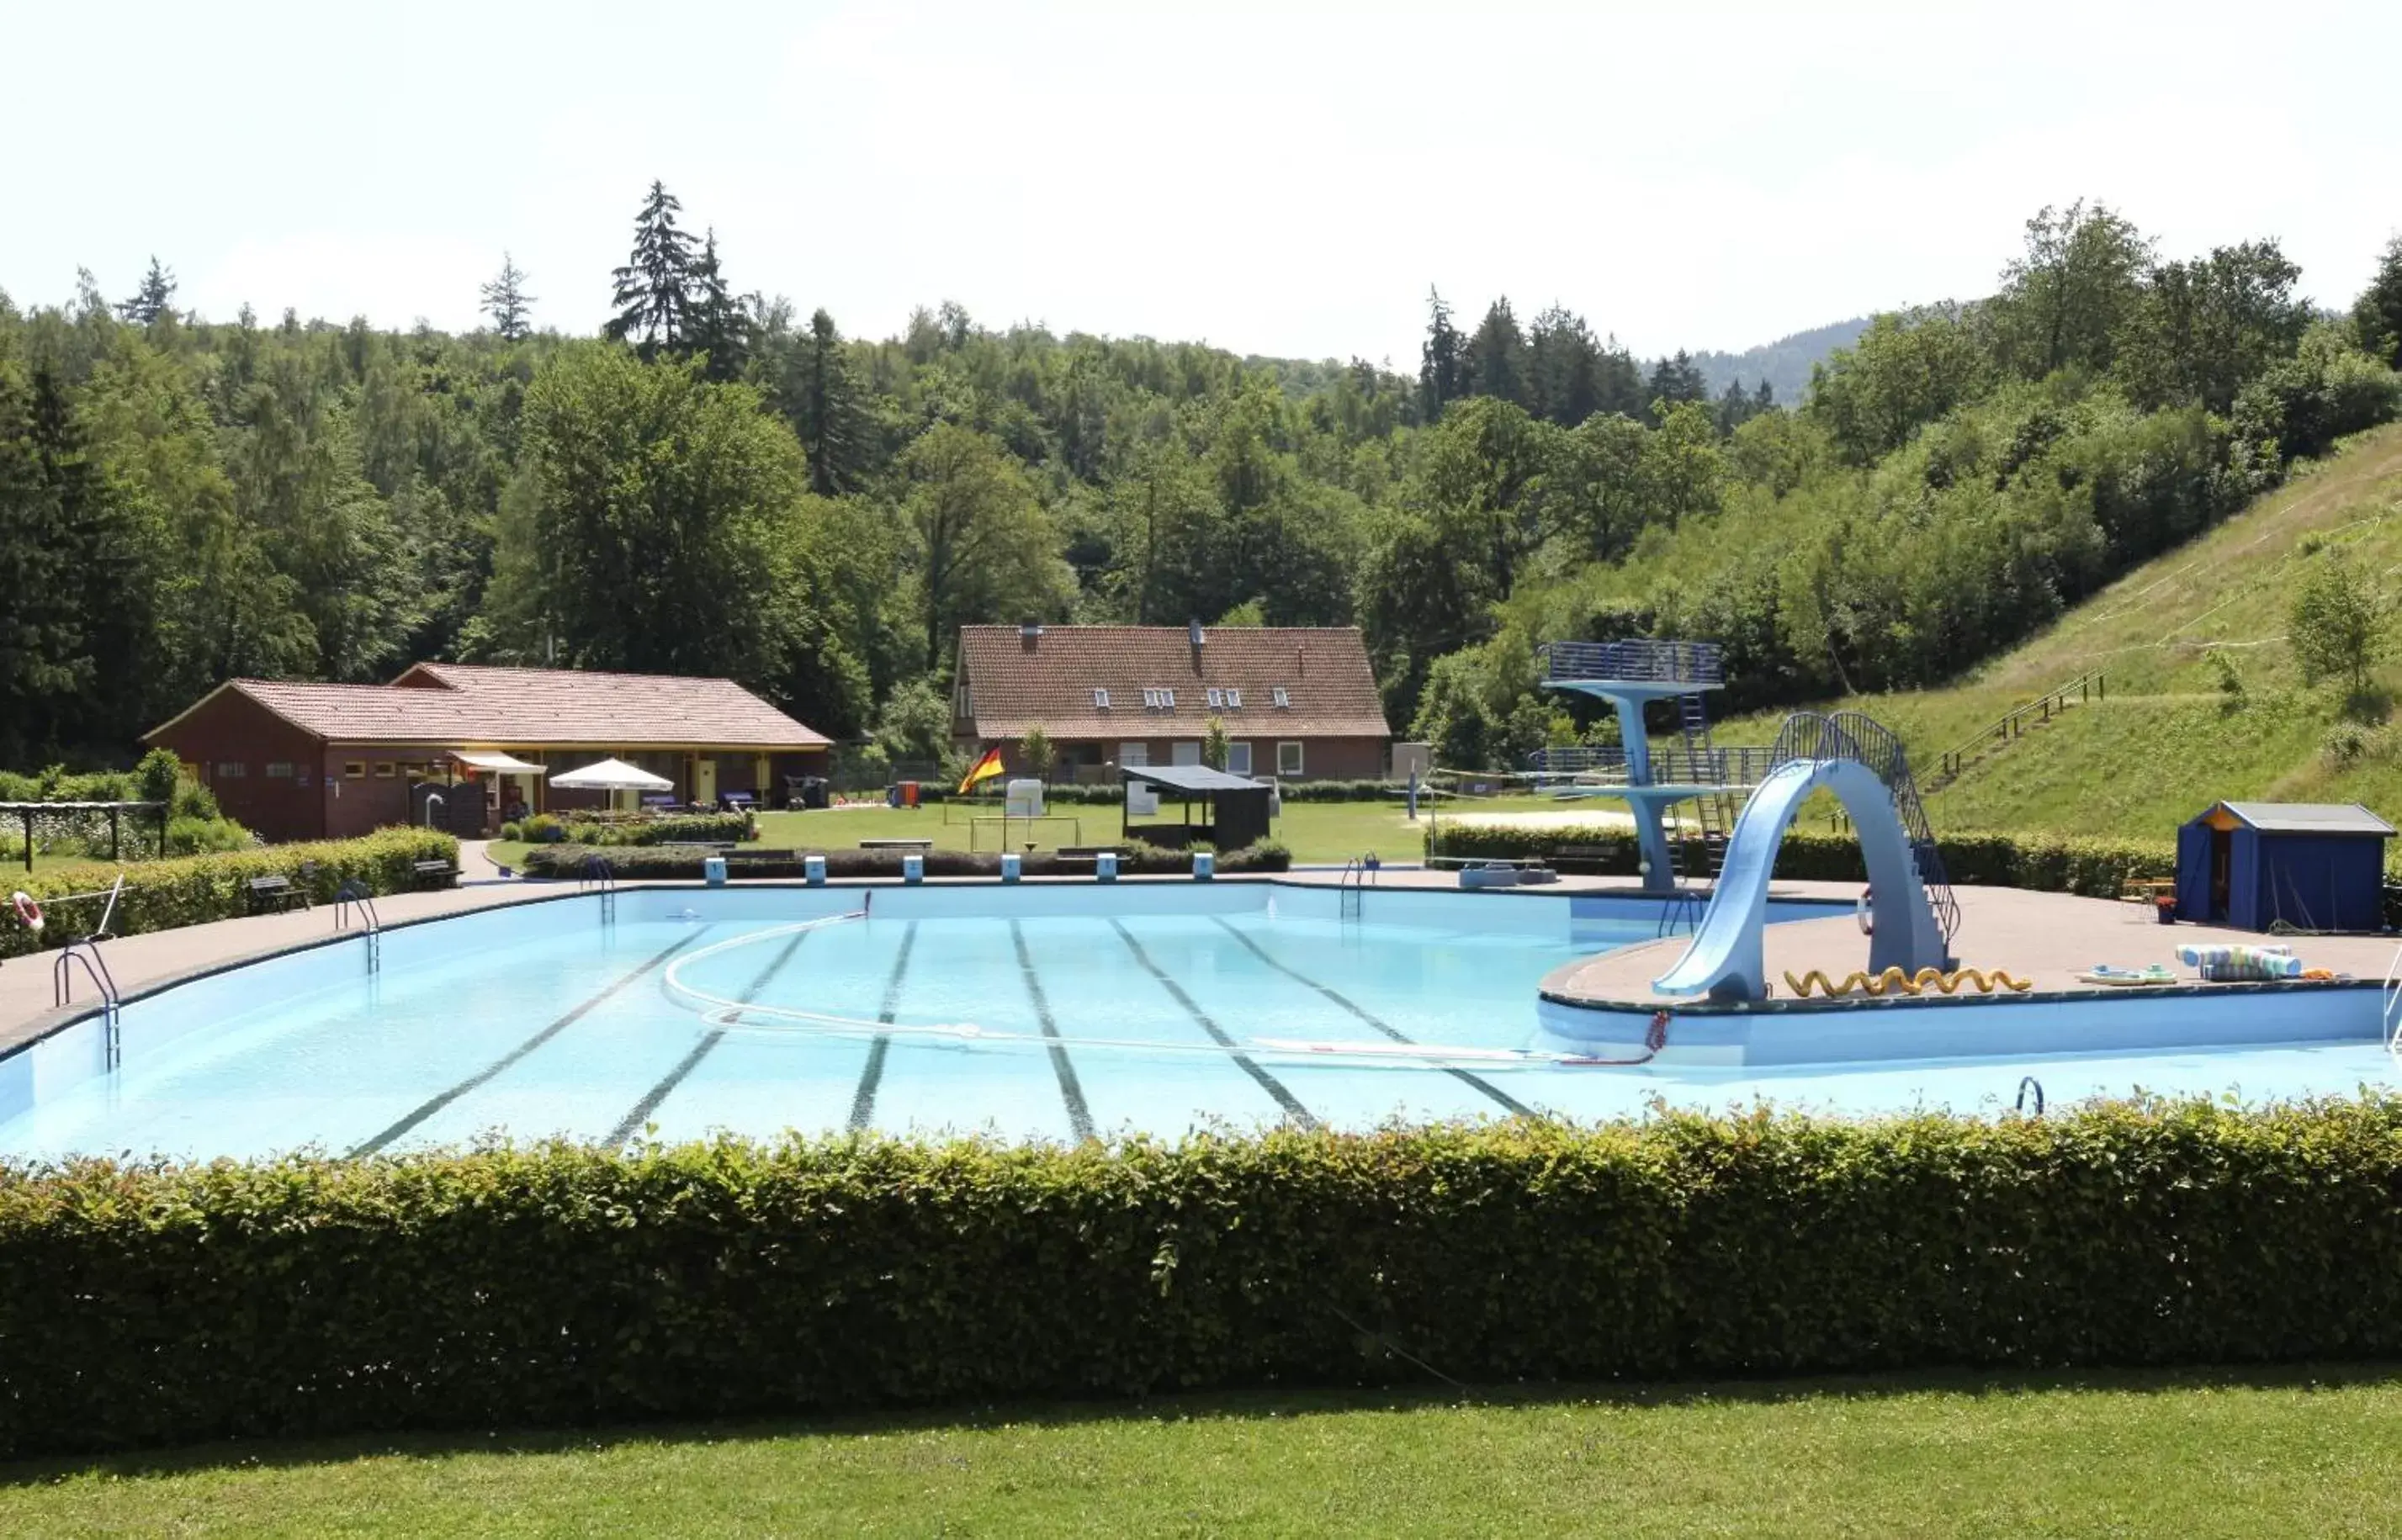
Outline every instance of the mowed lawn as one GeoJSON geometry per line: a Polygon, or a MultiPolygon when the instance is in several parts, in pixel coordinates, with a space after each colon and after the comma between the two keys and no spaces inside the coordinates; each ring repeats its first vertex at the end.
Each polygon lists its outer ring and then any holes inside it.
{"type": "MultiPolygon", "coordinates": [[[[869,805],[760,815],[761,846],[773,849],[826,850],[855,848],[863,839],[928,838],[941,850],[1001,849],[1002,830],[997,821],[978,825],[970,820],[996,817],[990,806],[942,803],[908,810],[869,805]]],[[[1339,863],[1372,850],[1387,861],[1415,862],[1423,857],[1423,835],[1430,813],[1422,805],[1418,821],[1410,821],[1401,797],[1386,802],[1286,802],[1273,832],[1302,864],[1339,863]]],[[[1057,817],[1035,825],[1030,834],[1022,821],[1012,820],[1008,834],[1011,846],[1022,849],[1029,841],[1047,850],[1065,845],[1115,843],[1120,839],[1122,811],[1116,804],[1056,804],[1057,817]]],[[[1567,818],[1589,816],[1594,803],[1564,804],[1532,795],[1446,802],[1443,814],[1555,813],[1567,818]]],[[[513,867],[522,859],[526,846],[493,843],[490,859],[513,867]]],[[[1162,815],[1175,816],[1174,804],[1163,802],[1162,815]]]]}
{"type": "Polygon", "coordinates": [[[1069,1408],[807,1427],[740,1425],[327,1444],[230,1446],[76,1465],[0,1467],[0,1532],[14,1536],[136,1535],[1965,1535],[2383,1536],[2402,1532],[2402,1380],[2390,1370],[2257,1378],[2094,1376],[2078,1384],[1996,1386],[1967,1382],[1815,1382],[1438,1401],[1360,1395],[1180,1398],[1129,1408],[1069,1408]]]}

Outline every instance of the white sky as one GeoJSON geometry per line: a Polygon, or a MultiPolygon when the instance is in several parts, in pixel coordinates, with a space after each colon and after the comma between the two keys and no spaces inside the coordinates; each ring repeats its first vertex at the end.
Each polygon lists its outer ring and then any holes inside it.
{"type": "Polygon", "coordinates": [[[2087,194],[2119,206],[2174,255],[2274,234],[2322,303],[2348,304],[2402,217],[2402,117],[2392,101],[2402,4],[1914,4],[1256,5],[567,5],[126,4],[0,0],[0,285],[21,304],[69,299],[79,264],[121,298],[154,251],[180,276],[179,304],[221,320],[239,309],[466,328],[504,247],[531,272],[540,324],[595,328],[649,179],[662,176],[695,227],[716,226],[731,282],[830,309],[849,335],[894,334],[913,306],[955,297],[981,321],[1213,342],[1244,352],[1385,359],[1413,370],[1430,282],[1469,320],[1505,292],[1523,319],[1557,298],[1641,352],[1745,346],[1874,309],[1986,291],[2036,207],[2087,194]]]}

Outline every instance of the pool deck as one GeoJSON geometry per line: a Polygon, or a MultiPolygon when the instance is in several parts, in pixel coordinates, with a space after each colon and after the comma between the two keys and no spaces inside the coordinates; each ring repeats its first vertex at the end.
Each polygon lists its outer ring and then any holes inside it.
{"type": "MultiPolygon", "coordinates": [[[[2213,990],[2257,989],[2259,984],[2205,985],[2175,961],[2175,946],[2224,943],[2258,945],[2282,940],[2256,933],[2187,923],[2162,927],[2149,909],[2116,901],[2008,888],[1964,887],[1953,889],[1962,912],[1954,950],[1961,964],[1990,971],[2000,969],[2033,984],[2032,996],[2128,997],[2148,993],[2143,988],[2095,986],[2077,977],[2100,963],[2133,969],[2158,963],[2179,970],[2181,984],[2213,990]]],[[[1636,944],[1561,968],[1543,981],[1544,995],[1564,1003],[1643,1010],[1691,1008],[1702,1003],[1692,997],[1661,995],[1650,984],[1682,955],[1686,938],[1672,937],[1636,944]]],[[[1838,980],[1867,966],[1868,943],[1851,914],[1772,925],[1763,933],[1765,973],[1780,1009],[1797,1009],[1784,977],[1815,969],[1838,980]]],[[[2373,983],[2382,982],[2395,955],[2395,939],[2377,936],[2283,937],[2307,967],[2326,969],[2373,983]]],[[[1792,884],[1811,897],[1853,898],[1854,885],[1792,884]]],[[[1857,994],[1840,1004],[1856,1010],[1864,1000],[1857,994]]],[[[1974,998],[1973,985],[1955,999],[1974,998]]]]}
{"type": "MultiPolygon", "coordinates": [[[[2166,928],[2133,905],[2012,889],[1961,887],[1961,961],[2031,979],[2038,995],[2127,996],[2144,991],[2097,990],[2074,976],[2099,962],[2134,969],[2155,961],[2175,966],[2172,948],[2183,942],[2262,942],[2259,935],[2188,924],[2166,928]]],[[[338,934],[333,905],[222,921],[111,940],[104,956],[121,993],[129,998],[184,978],[324,942],[338,934]]],[[[1622,1010],[1692,1007],[1699,1002],[1659,996],[1650,987],[1685,945],[1681,937],[1637,944],[1567,966],[1545,980],[1544,994],[1566,1002],[1622,1010]]],[[[1850,914],[1773,925],[1766,930],[1765,961],[1783,1010],[1792,1010],[1781,975],[1815,968],[1837,977],[1866,965],[1867,945],[1850,914]]],[[[90,1010],[89,989],[77,975],[76,1004],[54,1009],[51,952],[0,962],[0,1053],[37,1038],[90,1010]]],[[[478,868],[462,859],[472,882],[448,890],[392,895],[375,901],[383,924],[393,927],[492,907],[571,898],[579,890],[571,882],[472,881],[478,868]]],[[[2307,964],[2381,982],[2395,952],[2391,937],[2298,938],[2293,944],[2307,964]]],[[[1531,896],[1636,896],[1631,877],[1564,877],[1554,884],[1487,891],[1494,902],[1531,896]]],[[[1375,889],[1459,891],[1455,872],[1387,867],[1374,875],[1375,889]]],[[[1855,884],[1779,881],[1771,890],[1772,899],[1851,901],[1855,884]]],[[[1270,881],[1332,887],[1345,880],[1340,869],[1310,867],[1270,878],[1228,875],[1221,882],[1270,881]]],[[[1185,876],[1127,877],[1121,886],[1189,885],[1185,876]]],[[[928,878],[926,886],[992,885],[995,878],[928,878]]],[[[1026,879],[1028,886],[1093,884],[1090,876],[1026,879]]],[[[899,886],[893,877],[839,886],[899,886]]],[[[697,883],[643,883],[628,887],[700,887],[697,883]]]]}

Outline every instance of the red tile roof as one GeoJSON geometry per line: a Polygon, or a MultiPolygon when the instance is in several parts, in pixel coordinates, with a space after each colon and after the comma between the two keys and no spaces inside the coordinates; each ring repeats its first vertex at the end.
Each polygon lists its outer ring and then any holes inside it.
{"type": "Polygon", "coordinates": [[[970,712],[955,724],[959,733],[987,740],[1017,739],[1037,723],[1055,740],[1124,738],[1172,724],[1178,733],[1197,734],[1208,717],[1220,715],[1232,732],[1248,730],[1297,738],[1391,736],[1360,630],[1352,627],[1206,628],[1197,665],[1186,627],[1050,626],[1029,643],[1016,626],[968,626],[959,631],[961,674],[968,687],[970,712]],[[1145,690],[1173,689],[1173,708],[1146,708],[1145,690]],[[1240,690],[1240,708],[1208,703],[1210,688],[1240,690]],[[1097,708],[1092,693],[1108,690],[1110,708],[1097,708]],[[1274,691],[1285,689],[1290,706],[1274,706],[1274,691]]]}
{"type": "MultiPolygon", "coordinates": [[[[830,740],[727,680],[421,663],[387,686],[238,680],[225,685],[321,739],[332,742],[434,745],[452,748],[478,745],[616,748],[642,746],[796,749],[823,748],[830,740]]],[[[172,722],[145,736],[155,741],[172,722]]]]}

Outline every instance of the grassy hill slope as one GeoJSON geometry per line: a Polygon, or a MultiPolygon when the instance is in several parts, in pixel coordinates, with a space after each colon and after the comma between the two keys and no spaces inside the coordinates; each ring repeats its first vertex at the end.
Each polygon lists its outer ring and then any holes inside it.
{"type": "MultiPolygon", "coordinates": [[[[2402,815],[2402,723],[2360,730],[2341,722],[2336,693],[2305,688],[2285,639],[2288,604],[2306,564],[2325,551],[2343,549],[2393,584],[2402,571],[2402,423],[2362,434],[2205,535],[2140,568],[2064,616],[2055,626],[1948,689],[1846,698],[1835,706],[1866,711],[1902,736],[1923,782],[1943,756],[2017,705],[2098,667],[2106,694],[1969,762],[1959,777],[1927,800],[1938,829],[2033,829],[2161,836],[2216,798],[2360,801],[2391,816],[2402,815]],[[2216,653],[2232,667],[2242,693],[2228,693],[2216,653]]],[[[1782,714],[1770,713],[1724,723],[1720,742],[1759,742],[1772,738],[1782,714]]]]}

